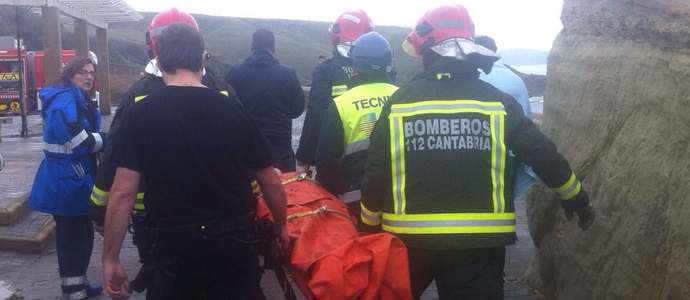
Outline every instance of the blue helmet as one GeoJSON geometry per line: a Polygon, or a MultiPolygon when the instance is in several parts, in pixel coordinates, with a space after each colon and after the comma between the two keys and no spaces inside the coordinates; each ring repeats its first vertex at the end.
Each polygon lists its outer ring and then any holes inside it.
{"type": "Polygon", "coordinates": [[[348,56],[351,60],[353,67],[362,72],[391,72],[393,65],[393,54],[390,45],[386,39],[378,33],[374,32],[369,32],[359,37],[354,43],[349,52],[348,56]]]}

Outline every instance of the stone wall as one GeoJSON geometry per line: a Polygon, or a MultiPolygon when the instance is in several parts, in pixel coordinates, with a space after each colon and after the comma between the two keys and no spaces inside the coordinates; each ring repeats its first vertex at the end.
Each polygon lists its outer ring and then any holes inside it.
{"type": "Polygon", "coordinates": [[[528,194],[528,213],[531,234],[539,248],[525,277],[528,283],[552,299],[690,299],[690,0],[565,0],[562,15],[564,29],[559,35],[549,56],[542,131],[555,141],[560,151],[568,160],[589,194],[597,212],[597,219],[588,232],[581,231],[574,222],[566,222],[556,195],[541,183],[528,194]]]}

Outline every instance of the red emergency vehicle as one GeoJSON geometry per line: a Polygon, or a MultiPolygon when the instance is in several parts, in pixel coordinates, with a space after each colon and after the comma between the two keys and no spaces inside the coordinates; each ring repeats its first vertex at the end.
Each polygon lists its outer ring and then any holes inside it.
{"type": "MultiPolygon", "coordinates": [[[[4,50],[0,49],[0,115],[5,115],[20,114],[20,93],[24,93],[25,97],[25,105],[27,113],[35,113],[41,110],[41,103],[38,94],[43,87],[52,84],[46,82],[43,66],[44,55],[44,51],[21,51],[21,59],[18,59],[16,49],[10,49],[4,50]],[[23,68],[23,90],[20,92],[19,68],[23,68]]],[[[76,56],[76,50],[62,50],[62,67],[71,59],[76,56]]],[[[91,53],[91,56],[95,58],[95,54],[91,53]]]]}

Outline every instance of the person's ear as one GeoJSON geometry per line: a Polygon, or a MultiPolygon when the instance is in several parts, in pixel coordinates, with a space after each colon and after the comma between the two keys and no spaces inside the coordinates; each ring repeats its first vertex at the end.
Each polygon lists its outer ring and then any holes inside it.
{"type": "Polygon", "coordinates": [[[254,46],[252,42],[250,45],[250,52],[253,52],[254,50],[254,46]]]}
{"type": "Polygon", "coordinates": [[[274,45],[270,47],[270,51],[273,55],[275,52],[275,45],[274,45]]]}

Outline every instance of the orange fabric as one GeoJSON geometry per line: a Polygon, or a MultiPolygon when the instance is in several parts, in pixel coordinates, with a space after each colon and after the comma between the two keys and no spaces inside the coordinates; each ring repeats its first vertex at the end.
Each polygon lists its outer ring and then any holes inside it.
{"type": "MultiPolygon", "coordinates": [[[[293,279],[306,298],[323,300],[332,299],[412,299],[409,281],[409,271],[406,248],[402,242],[391,234],[383,233],[359,236],[356,229],[358,216],[351,214],[343,202],[310,180],[296,180],[283,185],[288,199],[288,229],[291,239],[291,246],[288,250],[290,261],[289,269],[293,279]]],[[[257,218],[266,217],[271,219],[270,212],[261,197],[257,205],[257,218]]],[[[294,179],[299,173],[292,172],[279,175],[282,181],[294,179]]]]}

